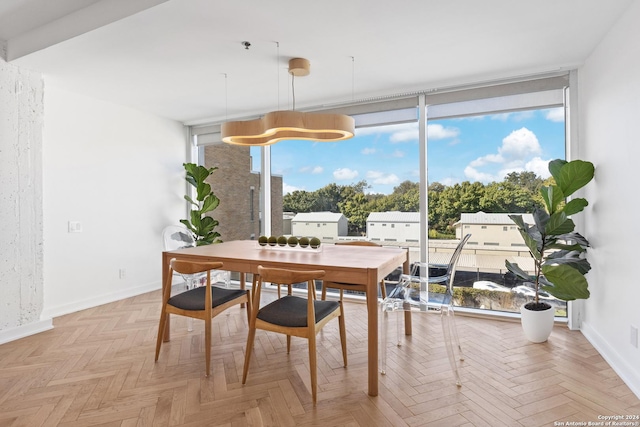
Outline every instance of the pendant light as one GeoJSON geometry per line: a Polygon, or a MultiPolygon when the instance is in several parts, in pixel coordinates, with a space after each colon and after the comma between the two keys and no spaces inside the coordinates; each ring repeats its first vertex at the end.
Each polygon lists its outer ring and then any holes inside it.
{"type": "MultiPolygon", "coordinates": [[[[339,141],[348,139],[354,136],[355,123],[353,118],[347,115],[324,113],[307,113],[295,111],[295,93],[293,94],[294,102],[292,111],[275,111],[265,114],[262,118],[246,121],[235,121],[223,123],[221,129],[222,139],[225,143],[248,146],[259,146],[270,145],[279,141],[288,139],[303,140],[311,140],[321,142],[339,141]]],[[[303,58],[294,58],[289,61],[288,70],[292,78],[305,76],[310,73],[310,64],[308,60],[303,58]]]]}

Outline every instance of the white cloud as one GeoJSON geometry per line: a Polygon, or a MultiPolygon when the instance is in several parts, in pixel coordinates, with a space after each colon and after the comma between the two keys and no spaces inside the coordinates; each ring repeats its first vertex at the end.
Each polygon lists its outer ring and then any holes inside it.
{"type": "Polygon", "coordinates": [[[465,176],[471,181],[487,182],[498,181],[495,176],[488,173],[481,172],[471,166],[467,166],[464,170],[465,176]]]}
{"type": "Polygon", "coordinates": [[[404,142],[417,141],[418,137],[418,125],[416,121],[412,123],[405,123],[393,125],[360,128],[356,129],[356,136],[373,135],[381,136],[382,135],[389,135],[389,141],[393,143],[399,143],[404,142]]]}
{"type": "Polygon", "coordinates": [[[339,180],[350,180],[354,179],[359,175],[358,171],[349,169],[350,168],[339,168],[334,171],[333,174],[334,179],[339,180]]]}
{"type": "Polygon", "coordinates": [[[555,122],[565,122],[564,109],[563,107],[557,107],[559,108],[555,108],[547,110],[546,113],[545,118],[550,121],[555,122]]]}
{"type": "Polygon", "coordinates": [[[394,132],[390,135],[389,139],[391,143],[399,143],[418,140],[418,136],[417,125],[414,129],[409,129],[401,130],[394,132]]]}
{"type": "Polygon", "coordinates": [[[370,180],[373,184],[386,185],[396,184],[400,182],[399,177],[392,173],[388,174],[378,171],[368,171],[366,175],[367,179],[370,180]]]}
{"type": "Polygon", "coordinates": [[[499,164],[504,162],[504,158],[499,154],[491,154],[484,156],[472,161],[469,165],[474,168],[479,167],[485,166],[489,164],[499,164]]]}
{"type": "Polygon", "coordinates": [[[482,182],[501,181],[507,173],[516,172],[521,172],[527,170],[535,172],[538,176],[547,177],[549,172],[543,172],[547,168],[545,161],[541,160],[539,156],[542,151],[538,140],[535,133],[524,127],[512,132],[502,140],[502,145],[498,148],[497,153],[492,153],[478,158],[470,162],[463,172],[468,179],[482,182]]]}
{"type": "Polygon", "coordinates": [[[445,127],[440,124],[433,124],[427,126],[427,131],[428,139],[434,140],[455,138],[459,136],[460,132],[459,128],[451,127],[445,127]]]}
{"type": "Polygon", "coordinates": [[[518,122],[530,119],[534,117],[535,113],[534,111],[521,111],[519,112],[510,112],[506,113],[494,114],[490,116],[491,120],[496,120],[505,122],[509,120],[513,122],[518,122]]]}
{"type": "Polygon", "coordinates": [[[506,159],[523,159],[529,156],[541,154],[541,148],[538,140],[534,133],[524,127],[515,131],[503,139],[502,145],[498,150],[499,154],[503,156],[506,159]]]}
{"type": "MultiPolygon", "coordinates": [[[[418,140],[418,122],[406,123],[393,125],[374,127],[360,128],[356,130],[356,136],[371,135],[381,135],[388,134],[389,141],[393,143],[398,143],[409,142],[418,140]]],[[[440,124],[427,125],[428,138],[435,140],[457,138],[460,134],[460,129],[453,127],[445,127],[440,124]]],[[[369,152],[362,154],[371,154],[369,152]]]]}
{"type": "Polygon", "coordinates": [[[437,181],[446,186],[452,186],[460,182],[459,180],[452,177],[447,177],[439,181],[437,181]]]}
{"type": "Polygon", "coordinates": [[[295,191],[304,190],[303,188],[299,188],[294,186],[289,185],[283,182],[283,195],[285,195],[291,193],[295,191]]]}
{"type": "Polygon", "coordinates": [[[375,154],[377,151],[377,149],[368,147],[361,150],[361,154],[366,155],[375,154]]]}
{"type": "Polygon", "coordinates": [[[299,169],[299,172],[303,173],[320,174],[324,171],[323,167],[321,166],[314,166],[316,167],[308,166],[304,166],[299,169]]]}
{"type": "Polygon", "coordinates": [[[537,175],[545,179],[551,176],[551,175],[548,169],[548,165],[551,160],[544,160],[539,157],[536,157],[525,164],[525,170],[532,171],[537,175]]]}

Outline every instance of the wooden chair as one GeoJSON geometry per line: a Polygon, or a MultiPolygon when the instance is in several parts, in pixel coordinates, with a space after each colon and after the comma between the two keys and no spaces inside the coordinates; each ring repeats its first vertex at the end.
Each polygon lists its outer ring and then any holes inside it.
{"type": "MultiPolygon", "coordinates": [[[[343,291],[345,290],[366,292],[366,286],[346,283],[342,282],[323,281],[321,295],[321,300],[326,300],[327,288],[339,289],[340,296],[339,297],[341,302],[343,299],[343,291]]],[[[382,247],[378,244],[371,241],[343,241],[334,243],[337,245],[363,246],[382,247]]],[[[386,299],[386,290],[384,278],[380,283],[380,290],[382,299],[386,299]]]]}
{"type": "Polygon", "coordinates": [[[205,343],[206,365],[206,376],[210,376],[211,326],[211,319],[233,305],[246,303],[248,320],[251,320],[251,298],[248,290],[222,288],[217,286],[211,286],[211,270],[218,270],[224,265],[220,262],[197,262],[174,259],[170,260],[170,269],[163,295],[162,308],[158,331],[155,359],[157,363],[164,335],[168,314],[175,314],[205,321],[205,343]],[[175,272],[188,275],[206,273],[205,286],[194,287],[171,297],[172,279],[175,272]]]}
{"type": "Polygon", "coordinates": [[[256,331],[258,329],[280,333],[287,335],[287,353],[289,353],[291,336],[307,338],[309,348],[309,366],[311,377],[312,400],[315,406],[317,394],[316,334],[332,319],[338,317],[344,366],[347,367],[346,337],[343,306],[341,301],[319,301],[314,298],[315,292],[314,280],[324,277],[324,270],[300,271],[264,267],[258,265],[259,282],[255,294],[253,311],[249,327],[249,332],[246,349],[242,383],[245,384],[247,377],[256,331]],[[291,295],[286,295],[260,308],[260,297],[262,285],[266,282],[281,285],[288,285],[307,281],[307,298],[291,295]]]}

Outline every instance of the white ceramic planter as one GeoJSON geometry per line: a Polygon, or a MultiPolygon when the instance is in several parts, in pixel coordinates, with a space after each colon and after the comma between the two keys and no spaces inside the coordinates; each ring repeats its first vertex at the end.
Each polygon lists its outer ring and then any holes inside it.
{"type": "Polygon", "coordinates": [[[550,309],[542,311],[533,311],[526,309],[523,304],[521,307],[521,324],[526,338],[530,341],[536,343],[546,342],[550,335],[554,324],[555,309],[552,306],[550,309]]]}

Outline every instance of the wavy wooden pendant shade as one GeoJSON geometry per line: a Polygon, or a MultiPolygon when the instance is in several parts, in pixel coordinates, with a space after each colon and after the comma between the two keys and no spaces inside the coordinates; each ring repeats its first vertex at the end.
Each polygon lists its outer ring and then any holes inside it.
{"type": "MultiPolygon", "coordinates": [[[[268,113],[261,118],[247,121],[235,121],[223,123],[221,129],[222,141],[230,144],[250,146],[259,146],[270,145],[279,141],[289,139],[311,140],[322,142],[327,142],[345,140],[353,137],[355,130],[355,123],[353,118],[346,115],[323,113],[308,113],[292,111],[276,111],[268,113]]],[[[304,76],[309,74],[309,61],[302,58],[294,58],[289,61],[289,72],[295,76],[304,76]]]]}

